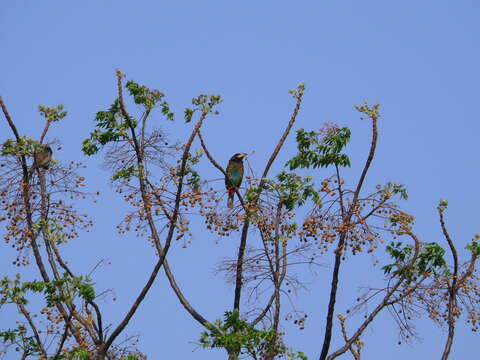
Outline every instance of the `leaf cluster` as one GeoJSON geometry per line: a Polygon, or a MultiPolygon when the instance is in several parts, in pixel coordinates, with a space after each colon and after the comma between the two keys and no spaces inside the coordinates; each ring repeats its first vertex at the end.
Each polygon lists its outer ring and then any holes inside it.
{"type": "Polygon", "coordinates": [[[101,147],[111,142],[114,142],[125,137],[130,125],[134,127],[136,126],[136,121],[130,118],[128,122],[123,119],[120,113],[120,104],[117,98],[107,111],[97,111],[95,118],[96,126],[95,130],[91,133],[89,138],[83,141],[82,150],[85,155],[93,155],[97,153],[101,147]]]}
{"type": "Polygon", "coordinates": [[[60,120],[66,116],[67,115],[67,111],[62,111],[64,107],[61,105],[56,106],[52,107],[50,106],[40,105],[39,104],[38,109],[43,117],[49,122],[55,122],[60,120]]]}
{"type": "Polygon", "coordinates": [[[130,94],[133,98],[135,103],[144,106],[146,110],[150,111],[157,106],[159,106],[161,110],[162,114],[166,116],[168,120],[172,121],[174,120],[174,116],[173,112],[171,112],[169,104],[164,100],[163,101],[165,95],[157,89],[152,90],[145,86],[137,83],[131,80],[126,82],[126,87],[130,94]]]}
{"type": "Polygon", "coordinates": [[[9,329],[4,331],[0,331],[0,342],[7,346],[11,345],[15,345],[18,347],[17,352],[20,348],[23,352],[23,356],[37,355],[41,352],[37,342],[33,336],[27,336],[27,331],[24,325],[20,324],[17,329],[9,329]]]}
{"type": "Polygon", "coordinates": [[[386,247],[386,251],[394,261],[394,263],[383,266],[382,269],[386,275],[390,274],[396,277],[404,276],[407,280],[408,283],[415,281],[422,276],[427,276],[434,275],[448,271],[444,257],[445,251],[438,243],[434,242],[422,244],[420,251],[417,258],[413,264],[409,266],[409,262],[413,254],[413,250],[411,246],[406,246],[402,247],[402,242],[393,242],[386,247]]]}
{"type": "Polygon", "coordinates": [[[8,139],[2,144],[1,155],[4,156],[12,155],[15,156],[33,156],[36,151],[43,150],[43,145],[39,142],[30,138],[23,136],[22,135],[18,141],[12,139],[8,139]]]}
{"type": "Polygon", "coordinates": [[[214,95],[202,94],[197,97],[192,99],[193,108],[185,108],[184,113],[185,122],[187,123],[191,121],[195,112],[199,112],[203,114],[207,114],[212,113],[216,115],[220,112],[216,111],[213,111],[214,107],[222,102],[223,102],[223,98],[218,95],[214,95]]]}
{"type": "Polygon", "coordinates": [[[467,244],[466,249],[469,250],[474,258],[479,258],[480,256],[480,244],[478,243],[479,237],[480,239],[480,234],[477,234],[471,243],[467,244]]]}
{"type": "MultiPolygon", "coordinates": [[[[304,205],[307,199],[311,199],[316,205],[320,205],[320,195],[314,188],[312,182],[312,176],[302,177],[296,174],[285,171],[283,171],[276,176],[276,180],[265,180],[262,188],[266,191],[275,194],[285,207],[287,210],[291,211],[296,207],[304,205]]],[[[256,187],[252,187],[247,190],[246,199],[250,202],[255,200],[261,192],[260,188],[256,187]]]]}
{"type": "MultiPolygon", "coordinates": [[[[111,142],[115,142],[121,139],[126,138],[128,129],[137,127],[138,121],[132,117],[122,114],[120,101],[117,97],[108,110],[97,112],[95,118],[95,130],[91,133],[89,138],[83,141],[82,150],[85,155],[93,155],[97,153],[100,148],[111,142]]],[[[143,105],[148,112],[158,105],[163,113],[169,121],[174,119],[174,114],[171,112],[169,104],[164,100],[164,94],[157,89],[152,90],[131,80],[126,83],[126,87],[136,104],[143,105]]]]}
{"type": "Polygon", "coordinates": [[[139,171],[134,167],[136,166],[132,165],[128,167],[120,170],[115,173],[112,177],[112,180],[124,179],[127,180],[131,178],[133,176],[139,176],[139,171]]]}
{"type": "Polygon", "coordinates": [[[392,195],[399,195],[401,199],[406,200],[408,200],[408,194],[406,189],[404,185],[398,183],[388,182],[387,184],[383,186],[383,188],[379,185],[377,185],[377,187],[382,193],[386,199],[390,199],[392,195]]]}
{"type": "Polygon", "coordinates": [[[199,173],[194,169],[194,165],[196,165],[200,160],[203,155],[203,151],[199,149],[195,150],[195,155],[189,154],[188,159],[185,170],[186,174],[188,175],[187,180],[187,184],[193,188],[195,192],[200,190],[200,186],[201,178],[199,173]]]}
{"type": "Polygon", "coordinates": [[[3,296],[0,299],[0,304],[13,303],[18,303],[27,304],[25,296],[28,291],[45,295],[46,305],[51,307],[62,302],[72,303],[75,298],[80,297],[87,301],[92,301],[95,297],[94,285],[89,277],[78,276],[70,277],[66,272],[62,278],[48,282],[35,280],[22,283],[18,274],[15,280],[10,280],[7,276],[0,281],[0,294],[3,296]]]}
{"type": "MultiPolygon", "coordinates": [[[[366,100],[362,105],[356,105],[355,108],[358,111],[364,114],[369,118],[374,119],[378,119],[380,116],[379,109],[380,105],[379,104],[375,104],[370,106],[366,100]]],[[[361,117],[362,121],[366,117],[361,117]]]]}
{"type": "Polygon", "coordinates": [[[313,131],[306,131],[302,129],[297,130],[296,140],[298,153],[287,162],[291,170],[299,168],[311,168],[326,167],[333,164],[345,167],[350,166],[350,160],[348,155],[341,153],[350,140],[351,134],[350,129],[346,127],[340,128],[333,127],[329,129],[326,135],[322,137],[320,133],[313,131]]]}
{"type": "Polygon", "coordinates": [[[272,348],[272,344],[276,344],[276,340],[277,334],[273,329],[263,330],[256,329],[245,321],[240,318],[238,310],[231,312],[227,311],[224,315],[224,320],[218,320],[213,324],[209,324],[209,329],[201,334],[200,342],[203,347],[208,348],[224,348],[230,354],[238,354],[245,352],[257,358],[276,350],[272,348]]]}

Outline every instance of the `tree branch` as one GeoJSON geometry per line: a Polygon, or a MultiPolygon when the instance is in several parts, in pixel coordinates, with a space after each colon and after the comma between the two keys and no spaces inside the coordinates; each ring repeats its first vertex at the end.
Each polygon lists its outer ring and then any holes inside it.
{"type": "MultiPolygon", "coordinates": [[[[304,86],[302,82],[298,87],[298,91],[296,94],[296,104],[288,124],[268,161],[263,173],[259,186],[259,195],[266,180],[266,178],[271,167],[295,122],[301,106],[304,90],[304,86]]],[[[247,217],[245,220],[242,230],[237,260],[235,292],[234,297],[234,303],[233,307],[235,311],[240,309],[241,292],[243,285],[242,276],[243,278],[243,265],[246,245],[249,226],[250,222],[248,217],[251,214],[247,213],[247,217]]]]}
{"type": "Polygon", "coordinates": [[[42,357],[47,357],[47,355],[43,344],[41,340],[40,339],[38,331],[32,319],[31,318],[29,313],[25,307],[21,302],[17,302],[17,305],[20,311],[24,316],[29,324],[31,329],[34,334],[34,336],[40,350],[42,357]]]}
{"type": "MultiPolygon", "coordinates": [[[[391,297],[397,290],[402,284],[406,278],[405,272],[397,282],[387,293],[382,301],[367,318],[361,325],[357,330],[353,336],[346,342],[346,344],[326,358],[328,360],[332,360],[349,350],[352,345],[356,341],[357,341],[363,332],[374,319],[380,311],[388,305],[391,297]]],[[[405,267],[412,267],[417,259],[420,251],[420,242],[416,236],[409,230],[405,229],[405,233],[411,237],[414,241],[414,254],[409,262],[405,267]]],[[[399,298],[397,301],[401,299],[399,298]]]]}
{"type": "Polygon", "coordinates": [[[62,350],[68,334],[68,330],[70,329],[73,312],[70,312],[70,313],[66,322],[65,325],[64,331],[60,342],[57,348],[57,350],[55,355],[53,358],[53,359],[57,359],[59,357],[62,350]]]}
{"type": "Polygon", "coordinates": [[[169,249],[173,235],[175,231],[177,218],[178,218],[184,179],[186,166],[190,149],[194,139],[209,112],[203,111],[193,131],[185,145],[181,163],[174,209],[169,225],[169,230],[166,238],[164,248],[160,243],[159,237],[150,211],[150,207],[144,182],[143,164],[139,145],[136,139],[134,126],[129,122],[130,117],[127,112],[123,101],[122,88],[122,73],[117,70],[117,77],[118,97],[121,110],[124,117],[129,123],[139,166],[142,170],[139,176],[140,185],[144,206],[151,231],[152,236],[156,245],[159,259],[152,272],[148,281],[125,317],[122,321],[112,333],[100,351],[105,354],[115,339],[121,333],[128,323],[145,297],[156,277],[160,268],[163,264],[169,249]]]}
{"type": "Polygon", "coordinates": [[[153,269],[147,282],[136,299],[134,303],[131,307],[127,314],[119,325],[115,329],[100,349],[101,353],[105,354],[113,342],[124,329],[127,325],[130,320],[133,316],[153,284],[157,276],[158,272],[163,264],[165,258],[160,258],[153,269]]]}
{"type": "MultiPolygon", "coordinates": [[[[200,131],[197,133],[202,147],[207,157],[214,166],[226,177],[227,177],[226,171],[219,165],[208,150],[205,143],[204,139],[200,131]]],[[[238,198],[245,212],[248,213],[248,209],[246,208],[245,203],[241,194],[239,188],[235,188],[235,191],[238,198]]]]}
{"type": "Polygon", "coordinates": [[[18,143],[19,141],[20,143],[20,136],[12,119],[4,102],[2,97],[0,95],[0,107],[1,107],[5,117],[18,143]]]}
{"type": "MultiPolygon", "coordinates": [[[[346,318],[340,314],[337,315],[337,316],[339,320],[341,327],[342,336],[346,342],[348,341],[348,337],[347,335],[346,328],[345,324],[346,318]]],[[[353,343],[352,345],[349,349],[353,356],[355,360],[360,360],[360,351],[357,352],[353,347],[353,343]]]]}
{"type": "Polygon", "coordinates": [[[180,302],[190,315],[203,326],[207,327],[208,321],[194,309],[185,297],[181,291],[169,267],[167,260],[165,258],[163,268],[165,272],[171,286],[180,302]]]}
{"type": "MultiPolygon", "coordinates": [[[[347,235],[347,232],[342,232],[340,236],[339,242],[336,250],[334,268],[332,276],[331,289],[327,314],[324,340],[320,357],[319,360],[325,360],[327,357],[330,345],[332,335],[333,319],[339,278],[339,274],[342,257],[343,252],[347,235]]],[[[368,157],[363,169],[353,197],[352,203],[343,221],[344,224],[348,224],[357,206],[358,198],[365,178],[375,154],[378,134],[377,125],[378,116],[373,113],[370,117],[372,121],[372,139],[368,157]]]]}
{"type": "Polygon", "coordinates": [[[448,315],[448,335],[447,339],[442,356],[441,360],[447,360],[449,356],[453,342],[455,331],[455,310],[456,300],[458,289],[457,281],[458,277],[458,270],[459,266],[458,259],[458,254],[453,242],[447,230],[444,219],[444,213],[445,207],[439,205],[437,209],[439,214],[440,222],[443,234],[448,243],[454,261],[454,265],[452,278],[452,282],[449,286],[448,315]]]}

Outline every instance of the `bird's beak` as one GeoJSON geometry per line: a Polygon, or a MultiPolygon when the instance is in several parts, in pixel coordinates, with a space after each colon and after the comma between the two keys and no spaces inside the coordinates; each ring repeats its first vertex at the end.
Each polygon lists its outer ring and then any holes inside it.
{"type": "Polygon", "coordinates": [[[243,153],[241,153],[238,157],[242,159],[248,155],[249,154],[243,153]]]}

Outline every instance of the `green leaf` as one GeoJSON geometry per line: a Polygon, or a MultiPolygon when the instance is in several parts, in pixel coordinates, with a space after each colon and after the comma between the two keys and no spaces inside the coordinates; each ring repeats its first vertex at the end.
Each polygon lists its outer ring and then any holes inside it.
{"type": "Polygon", "coordinates": [[[296,156],[291,159],[287,162],[291,170],[299,168],[311,168],[326,167],[333,164],[345,167],[350,165],[350,161],[347,155],[339,153],[347,146],[351,136],[351,131],[347,128],[330,127],[318,133],[313,131],[307,132],[303,129],[298,129],[296,138],[298,151],[296,156]]]}
{"type": "Polygon", "coordinates": [[[54,107],[39,105],[38,108],[42,116],[46,118],[48,122],[55,122],[60,120],[66,116],[67,112],[66,111],[62,111],[63,109],[63,105],[59,105],[54,107]]]}

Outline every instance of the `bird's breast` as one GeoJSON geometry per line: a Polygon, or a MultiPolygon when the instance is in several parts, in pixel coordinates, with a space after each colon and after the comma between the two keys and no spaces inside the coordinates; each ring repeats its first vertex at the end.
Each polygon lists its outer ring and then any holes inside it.
{"type": "Polygon", "coordinates": [[[236,168],[237,169],[232,169],[232,170],[229,175],[230,178],[233,183],[238,184],[239,180],[240,182],[241,180],[242,175],[240,169],[236,168]]]}

